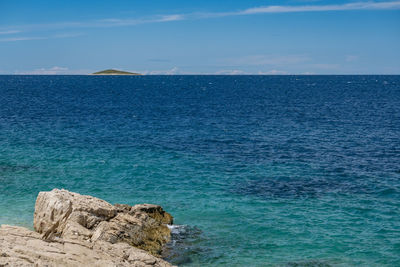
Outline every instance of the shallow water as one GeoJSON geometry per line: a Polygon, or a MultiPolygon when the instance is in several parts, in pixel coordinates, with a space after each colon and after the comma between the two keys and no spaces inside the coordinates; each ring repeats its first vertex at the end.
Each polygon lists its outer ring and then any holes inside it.
{"type": "Polygon", "coordinates": [[[396,266],[400,261],[400,76],[151,76],[131,77],[67,76],[0,76],[0,223],[15,224],[31,227],[36,195],[40,191],[62,188],[102,198],[113,203],[158,203],[175,216],[175,223],[181,226],[174,229],[174,242],[169,245],[166,257],[174,263],[186,266],[396,266]]]}

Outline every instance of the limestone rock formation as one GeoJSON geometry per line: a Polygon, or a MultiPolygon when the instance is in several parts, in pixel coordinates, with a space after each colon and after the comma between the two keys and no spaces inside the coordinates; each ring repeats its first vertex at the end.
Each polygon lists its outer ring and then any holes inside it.
{"type": "Polygon", "coordinates": [[[90,238],[90,234],[88,230],[93,228],[102,221],[106,221],[116,216],[117,212],[114,206],[103,200],[90,196],[86,196],[64,190],[53,189],[51,192],[40,192],[36,201],[34,217],[34,228],[39,233],[43,233],[45,238],[50,238],[53,236],[72,238],[82,237],[85,241],[90,238]]]}
{"type": "Polygon", "coordinates": [[[82,195],[64,190],[55,189],[49,192],[40,192],[36,201],[34,217],[34,226],[35,232],[20,227],[4,226],[0,227],[0,266],[31,266],[35,264],[39,266],[45,265],[52,266],[172,266],[159,258],[163,247],[170,239],[171,234],[167,224],[173,224],[173,217],[158,205],[144,204],[132,206],[121,204],[112,205],[106,201],[90,196],[82,195]]]}
{"type": "Polygon", "coordinates": [[[86,196],[64,190],[55,189],[49,192],[40,192],[36,201],[34,219],[34,227],[37,232],[43,234],[43,238],[50,239],[57,237],[67,240],[94,242],[101,240],[113,243],[124,242],[147,251],[154,255],[160,255],[162,246],[170,240],[170,231],[166,224],[172,224],[173,220],[171,215],[163,210],[160,206],[147,204],[132,206],[118,204],[114,206],[103,200],[90,196],[86,196]]]}
{"type": "Polygon", "coordinates": [[[172,265],[139,249],[133,247],[125,243],[119,243],[113,244],[103,241],[96,242],[92,244],[81,242],[74,242],[57,239],[51,242],[43,240],[40,234],[21,227],[2,225],[0,228],[0,266],[20,267],[43,266],[55,267],[62,266],[74,267],[83,266],[110,267],[116,266],[121,267],[129,266],[142,267],[146,266],[163,267],[168,267],[172,265]]]}

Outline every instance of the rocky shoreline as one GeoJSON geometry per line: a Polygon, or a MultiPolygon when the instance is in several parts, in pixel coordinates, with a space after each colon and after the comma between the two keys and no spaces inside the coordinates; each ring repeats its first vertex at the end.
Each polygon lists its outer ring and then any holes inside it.
{"type": "Polygon", "coordinates": [[[4,225],[0,226],[0,266],[117,266],[155,266],[166,267],[172,265],[160,258],[163,247],[171,238],[171,233],[168,225],[173,224],[173,217],[159,206],[150,204],[141,204],[133,206],[122,204],[113,205],[103,200],[90,196],[82,195],[64,190],[54,189],[49,192],[40,192],[36,200],[34,218],[34,231],[21,227],[4,225]]]}

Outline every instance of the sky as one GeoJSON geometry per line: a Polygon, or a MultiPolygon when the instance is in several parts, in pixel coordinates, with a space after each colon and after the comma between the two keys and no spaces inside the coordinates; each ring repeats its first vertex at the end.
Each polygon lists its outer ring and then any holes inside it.
{"type": "Polygon", "coordinates": [[[0,74],[87,74],[97,71],[111,68],[148,74],[400,74],[400,0],[372,1],[274,0],[196,0],[170,0],[82,1],[0,0],[0,74]]]}

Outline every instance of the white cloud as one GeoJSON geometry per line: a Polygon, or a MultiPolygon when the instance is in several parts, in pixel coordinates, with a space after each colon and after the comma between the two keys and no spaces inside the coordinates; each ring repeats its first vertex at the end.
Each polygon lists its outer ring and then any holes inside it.
{"type": "Polygon", "coordinates": [[[162,70],[144,71],[138,73],[140,73],[146,75],[172,75],[181,74],[181,73],[178,68],[179,67],[174,67],[168,70],[162,70]]]}
{"type": "Polygon", "coordinates": [[[288,72],[280,70],[261,71],[255,72],[246,72],[242,70],[234,69],[232,70],[221,70],[214,73],[214,74],[219,75],[283,75],[288,74],[288,72]]]}
{"type": "Polygon", "coordinates": [[[221,70],[214,73],[217,75],[242,75],[249,74],[241,70],[221,70]]]}
{"type": "Polygon", "coordinates": [[[256,74],[263,75],[287,75],[288,73],[287,71],[277,70],[272,70],[265,72],[260,71],[256,74]]]}
{"type": "Polygon", "coordinates": [[[301,75],[315,75],[315,73],[313,72],[305,72],[301,73],[301,75]]]}

